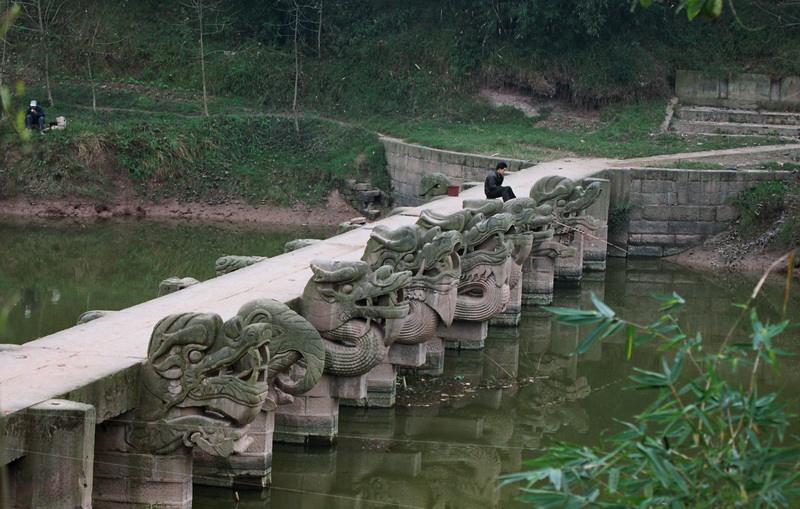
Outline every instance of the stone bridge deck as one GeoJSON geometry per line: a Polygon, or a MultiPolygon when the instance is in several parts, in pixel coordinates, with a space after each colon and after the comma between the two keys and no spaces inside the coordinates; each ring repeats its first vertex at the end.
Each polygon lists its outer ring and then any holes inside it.
{"type": "MultiPolygon", "coordinates": [[[[394,227],[414,223],[422,210],[431,209],[441,213],[448,213],[461,209],[463,199],[483,198],[483,188],[474,188],[463,192],[461,196],[443,198],[294,252],[276,257],[163,297],[148,301],[94,321],[68,329],[20,346],[4,345],[0,351],[0,425],[20,411],[47,400],[57,398],[90,404],[95,407],[98,423],[119,415],[136,406],[138,366],[145,360],[150,336],[154,326],[162,318],[170,314],[182,312],[214,312],[226,319],[234,315],[241,305],[253,299],[266,297],[289,303],[299,298],[311,274],[309,262],[315,259],[355,260],[360,258],[372,229],[379,225],[394,227]]],[[[614,161],[602,159],[567,159],[544,163],[506,176],[506,184],[511,185],[519,196],[526,196],[534,183],[542,177],[555,174],[577,179],[587,177],[612,166],[614,161]]]]}
{"type": "MultiPolygon", "coordinates": [[[[95,405],[98,423],[134,408],[136,401],[138,366],[145,360],[149,339],[154,326],[162,317],[178,312],[214,312],[226,319],[234,315],[241,305],[253,299],[267,297],[289,303],[298,298],[311,275],[309,261],[316,259],[356,260],[360,258],[372,229],[379,225],[393,227],[414,223],[422,210],[431,209],[444,214],[461,209],[463,199],[483,198],[482,188],[465,190],[460,196],[443,198],[288,254],[281,255],[229,274],[209,280],[176,293],[148,301],[94,321],[68,329],[20,346],[0,345],[0,428],[22,410],[55,397],[95,405]]],[[[767,156],[770,152],[800,151],[800,144],[779,145],[667,155],[625,160],[595,159],[566,159],[547,162],[507,175],[506,184],[511,185],[519,196],[525,196],[536,181],[547,175],[560,175],[576,179],[584,178],[608,169],[709,158],[726,158],[740,156],[767,156]]]]}

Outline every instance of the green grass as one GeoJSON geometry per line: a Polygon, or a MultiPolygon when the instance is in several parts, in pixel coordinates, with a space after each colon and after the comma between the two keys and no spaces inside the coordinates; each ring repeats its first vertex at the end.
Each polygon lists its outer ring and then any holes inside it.
{"type": "MultiPolygon", "coordinates": [[[[23,194],[38,197],[79,195],[101,200],[111,199],[121,184],[128,181],[138,194],[152,199],[173,198],[221,203],[232,200],[285,205],[301,202],[315,205],[345,178],[369,180],[382,189],[390,189],[382,148],[377,138],[377,132],[438,148],[532,160],[544,160],[570,155],[624,158],[778,142],[771,138],[693,138],[655,134],[663,117],[663,101],[654,100],[603,108],[600,122],[594,129],[557,129],[538,127],[539,118],[530,118],[509,107],[495,108],[476,98],[446,113],[411,118],[397,115],[367,116],[357,112],[332,121],[308,113],[299,120],[300,132],[295,131],[294,120],[281,113],[271,112],[242,98],[211,96],[209,106],[212,117],[203,118],[201,98],[193,91],[128,83],[109,83],[98,87],[98,112],[92,112],[90,88],[85,83],[58,79],[55,91],[57,106],[48,109],[49,117],[68,116],[68,129],[33,138],[33,153],[17,159],[1,176],[4,195],[23,194]]],[[[42,88],[32,87],[26,91],[26,97],[45,97],[42,88]]],[[[717,164],[688,162],[683,167],[720,168],[717,164]]]]}
{"type": "Polygon", "coordinates": [[[602,110],[602,123],[595,129],[557,130],[537,126],[538,119],[525,117],[521,112],[507,111],[504,115],[470,121],[442,119],[386,120],[370,119],[366,123],[370,128],[414,142],[439,148],[488,154],[498,154],[509,157],[536,160],[554,151],[571,153],[584,156],[624,158],[759,145],[785,143],[785,141],[770,137],[749,138],[705,137],[686,137],[673,134],[657,134],[663,118],[664,100],[651,100],[632,104],[611,106],[602,110]]]}
{"type": "Polygon", "coordinates": [[[230,115],[206,117],[177,115],[173,112],[147,113],[120,111],[94,113],[89,110],[66,105],[52,109],[53,114],[66,114],[69,120],[68,129],[35,136],[25,150],[10,145],[0,146],[11,163],[0,174],[0,187],[4,196],[23,195],[42,198],[81,196],[99,200],[111,199],[120,186],[131,185],[138,195],[152,199],[175,198],[184,201],[228,202],[233,200],[259,204],[291,205],[295,203],[318,204],[346,178],[355,178],[388,189],[383,146],[372,132],[320,119],[299,119],[296,131],[293,119],[279,117],[230,115]]]}
{"type": "Polygon", "coordinates": [[[658,168],[675,168],[677,167],[682,169],[697,170],[720,170],[728,168],[727,166],[720,163],[716,163],[703,161],[681,161],[679,162],[672,162],[649,165],[647,167],[658,168]]]}
{"type": "Polygon", "coordinates": [[[773,161],[765,162],[760,165],[762,169],[774,171],[793,171],[800,170],[800,164],[796,163],[783,162],[773,161]]]}

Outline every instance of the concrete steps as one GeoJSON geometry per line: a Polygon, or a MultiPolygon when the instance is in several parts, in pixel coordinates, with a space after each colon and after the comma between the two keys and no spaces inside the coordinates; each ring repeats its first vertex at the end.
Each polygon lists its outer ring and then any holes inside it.
{"type": "Polygon", "coordinates": [[[681,120],[695,122],[737,123],[752,124],[784,125],[795,126],[800,125],[800,113],[796,112],[778,112],[758,110],[731,109],[711,107],[694,106],[682,106],[677,113],[677,117],[681,120]]]}
{"type": "Polygon", "coordinates": [[[672,124],[672,129],[680,133],[689,134],[745,135],[796,137],[800,134],[800,124],[796,125],[785,125],[758,123],[732,122],[698,121],[675,119],[672,124]]]}
{"type": "Polygon", "coordinates": [[[675,112],[670,124],[670,130],[683,134],[704,135],[749,136],[773,136],[783,138],[795,138],[800,136],[800,112],[780,112],[770,111],[682,105],[675,112]]]}

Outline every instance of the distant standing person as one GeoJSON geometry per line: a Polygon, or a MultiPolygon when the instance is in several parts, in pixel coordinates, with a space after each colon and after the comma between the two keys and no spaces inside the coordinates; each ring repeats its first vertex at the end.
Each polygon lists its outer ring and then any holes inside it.
{"type": "Polygon", "coordinates": [[[501,161],[496,166],[495,170],[490,171],[485,180],[484,188],[486,197],[491,199],[501,197],[504,202],[516,197],[511,187],[502,185],[507,167],[506,163],[501,161]]]}
{"type": "Polygon", "coordinates": [[[45,113],[43,108],[39,106],[36,100],[32,100],[29,107],[26,112],[25,119],[25,127],[29,129],[36,125],[40,131],[43,131],[45,126],[45,113]]]}

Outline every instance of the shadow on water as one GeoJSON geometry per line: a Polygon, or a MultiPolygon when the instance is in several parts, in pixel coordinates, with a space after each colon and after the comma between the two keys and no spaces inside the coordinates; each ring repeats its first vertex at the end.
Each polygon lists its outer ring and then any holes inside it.
{"type": "MultiPolygon", "coordinates": [[[[275,445],[272,489],[258,493],[239,491],[240,502],[235,502],[231,491],[195,487],[195,508],[273,508],[338,507],[455,508],[517,507],[515,488],[497,490],[498,475],[523,469],[525,460],[558,440],[592,444],[620,429],[614,419],[629,419],[648,403],[647,395],[627,389],[627,378],[633,366],[654,368],[659,360],[655,347],[641,347],[628,362],[623,338],[616,338],[594,346],[580,358],[571,355],[584,331],[551,322],[546,314],[529,307],[518,329],[491,328],[484,352],[448,351],[443,376],[401,377],[396,409],[341,408],[338,445],[331,450],[275,445]]],[[[745,301],[756,281],[738,276],[728,279],[675,266],[659,260],[610,260],[607,273],[588,274],[579,288],[557,288],[555,305],[590,308],[592,291],[627,319],[646,323],[656,317],[659,305],[649,295],[676,291],[689,302],[680,315],[687,330],[702,332],[711,348],[722,341],[740,311],[731,304],[745,301]]],[[[788,361],[779,374],[766,371],[762,384],[773,391],[796,386],[800,377],[797,361],[788,361]]],[[[761,316],[774,322],[781,318],[782,287],[768,286],[757,307],[761,316]]],[[[795,331],[783,340],[793,349],[800,335],[795,331]]],[[[796,317],[800,304],[797,290],[789,307],[796,317]]]]}

